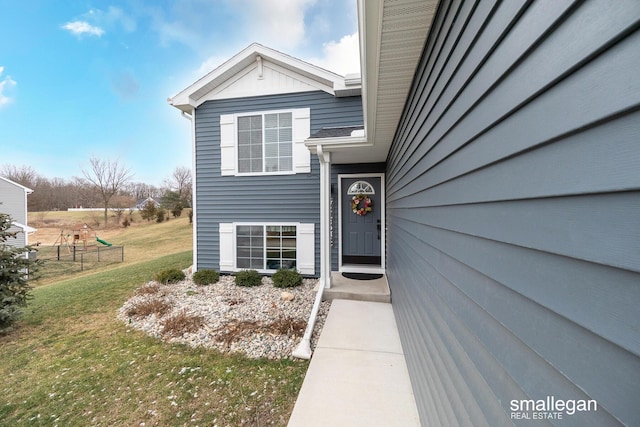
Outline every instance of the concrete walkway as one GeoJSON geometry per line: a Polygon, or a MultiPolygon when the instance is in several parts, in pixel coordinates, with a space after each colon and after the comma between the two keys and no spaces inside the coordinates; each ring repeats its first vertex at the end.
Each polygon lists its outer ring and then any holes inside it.
{"type": "Polygon", "coordinates": [[[418,414],[391,304],[336,299],[332,304],[288,425],[292,427],[329,426],[420,426],[418,414]]]}

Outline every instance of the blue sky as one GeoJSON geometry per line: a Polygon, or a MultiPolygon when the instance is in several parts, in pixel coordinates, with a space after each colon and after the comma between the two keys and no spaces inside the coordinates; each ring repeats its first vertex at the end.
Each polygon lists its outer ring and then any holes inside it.
{"type": "Polygon", "coordinates": [[[81,176],[91,156],[118,160],[134,172],[133,181],[159,185],[177,166],[191,166],[190,123],[165,101],[254,41],[342,74],[358,71],[356,0],[177,0],[173,1],[133,0],[114,1],[0,0],[0,165],[30,166],[46,178],[81,176]]]}

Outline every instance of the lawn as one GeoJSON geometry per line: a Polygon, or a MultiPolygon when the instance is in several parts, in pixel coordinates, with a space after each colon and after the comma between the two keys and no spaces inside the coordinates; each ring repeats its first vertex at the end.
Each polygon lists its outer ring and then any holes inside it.
{"type": "Polygon", "coordinates": [[[175,246],[173,227],[180,229],[180,220],[171,220],[159,243],[151,238],[162,224],[139,227],[141,235],[137,237],[131,228],[122,239],[132,246],[145,241],[155,255],[149,259],[139,259],[38,287],[33,292],[34,296],[15,332],[0,338],[1,379],[0,426],[89,426],[165,426],[286,425],[308,366],[307,362],[256,360],[222,354],[214,351],[164,343],[129,328],[115,318],[117,310],[134,291],[160,269],[172,267],[185,268],[191,264],[191,251],[171,252],[175,246]],[[172,254],[159,256],[163,252],[172,254]]]}
{"type": "MultiPolygon", "coordinates": [[[[103,224],[97,225],[95,218],[102,219],[102,212],[63,212],[29,213],[29,224],[39,230],[29,237],[30,244],[40,243],[39,249],[41,259],[53,254],[56,250],[55,243],[61,232],[65,236],[71,232],[75,223],[87,223],[92,229],[91,233],[114,245],[124,247],[124,265],[129,265],[158,258],[157,257],[192,249],[192,228],[186,212],[180,217],[160,223],[142,220],[137,212],[133,214],[133,224],[126,228],[117,225],[112,221],[107,226],[103,224]]],[[[80,271],[80,262],[59,262],[51,261],[46,263],[41,272],[43,276],[32,284],[39,286],[82,275],[89,275],[96,272],[121,267],[123,264],[110,262],[94,263],[85,263],[84,271],[80,271]]],[[[120,260],[119,252],[111,254],[107,252],[107,248],[92,240],[93,250],[99,247],[107,254],[102,258],[120,260]]],[[[61,248],[61,254],[69,260],[71,251],[65,244],[61,248]]],[[[83,251],[77,250],[77,260],[83,251]]]]}

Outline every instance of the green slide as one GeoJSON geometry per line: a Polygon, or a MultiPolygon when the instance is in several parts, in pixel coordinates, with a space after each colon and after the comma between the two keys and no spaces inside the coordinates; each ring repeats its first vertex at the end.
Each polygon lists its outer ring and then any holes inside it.
{"type": "Polygon", "coordinates": [[[105,241],[97,237],[96,236],[96,240],[100,243],[107,246],[111,247],[112,245],[112,244],[105,241]]]}

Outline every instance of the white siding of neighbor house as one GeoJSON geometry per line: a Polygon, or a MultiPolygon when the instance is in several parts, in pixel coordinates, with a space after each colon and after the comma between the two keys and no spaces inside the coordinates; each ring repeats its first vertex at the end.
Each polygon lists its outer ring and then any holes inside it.
{"type": "Polygon", "coordinates": [[[640,315],[640,78],[640,1],[513,1],[479,1],[470,8],[467,2],[443,1],[439,8],[387,161],[388,278],[402,341],[423,425],[542,425],[541,421],[511,419],[510,401],[514,399],[595,399],[599,409],[546,422],[566,426],[640,425],[640,315]]]}
{"type": "MultiPolygon", "coordinates": [[[[27,189],[24,187],[4,179],[0,179],[0,212],[10,215],[14,221],[26,225],[27,223],[27,189]]],[[[27,243],[28,239],[25,233],[19,228],[14,226],[9,229],[10,232],[18,232],[16,239],[8,239],[5,244],[18,247],[23,247],[27,243]]]]}

